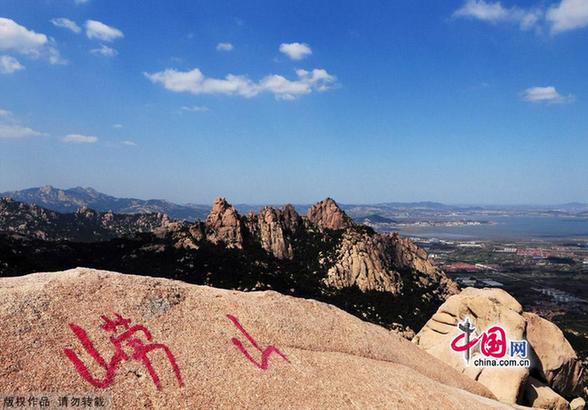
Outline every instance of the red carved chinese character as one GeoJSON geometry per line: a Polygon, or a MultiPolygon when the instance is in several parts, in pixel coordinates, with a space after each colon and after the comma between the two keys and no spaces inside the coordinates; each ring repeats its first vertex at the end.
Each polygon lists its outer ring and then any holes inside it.
{"type": "Polygon", "coordinates": [[[261,354],[261,363],[257,362],[245,348],[240,340],[234,337],[231,340],[237,349],[252,363],[257,367],[263,370],[267,370],[269,358],[272,353],[275,353],[287,362],[289,362],[288,358],[278,349],[272,345],[269,346],[264,349],[261,349],[256,342],[243,327],[235,316],[227,314],[227,318],[232,321],[237,328],[245,337],[261,354]]]}
{"type": "Polygon", "coordinates": [[[109,339],[116,350],[108,363],[96,349],[84,329],[74,323],[70,323],[69,327],[79,340],[86,351],[95,361],[99,365],[105,370],[106,374],[102,379],[92,376],[87,367],[72,349],[67,348],[63,351],[73,364],[80,375],[93,386],[100,388],[106,388],[112,383],[119,365],[122,361],[134,360],[142,362],[147,369],[157,389],[161,390],[160,380],[151,363],[147,354],[155,350],[164,350],[175,374],[180,387],[184,386],[180,371],[174,356],[171,351],[166,345],[158,343],[150,343],[146,344],[134,335],[139,332],[143,333],[148,342],[152,342],[152,336],[148,329],[141,325],[130,326],[130,321],[115,313],[116,319],[112,320],[104,316],[100,316],[104,323],[100,329],[113,334],[109,339]],[[123,349],[123,342],[134,351],[129,356],[123,349]],[[120,326],[123,330],[121,334],[116,334],[120,326]]]}
{"type": "Polygon", "coordinates": [[[506,352],[506,348],[507,344],[505,331],[501,327],[497,326],[493,326],[485,332],[482,336],[480,347],[481,353],[486,356],[491,356],[497,358],[501,358],[505,356],[506,352]]]}

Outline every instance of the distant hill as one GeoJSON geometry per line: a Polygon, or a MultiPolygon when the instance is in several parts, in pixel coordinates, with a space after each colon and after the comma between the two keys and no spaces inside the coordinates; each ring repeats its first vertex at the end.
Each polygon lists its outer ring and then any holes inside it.
{"type": "Polygon", "coordinates": [[[159,228],[168,226],[171,222],[168,217],[161,213],[133,214],[117,214],[110,212],[101,213],[87,208],[82,208],[73,213],[61,213],[43,208],[33,204],[22,203],[9,198],[0,198],[0,234],[16,235],[20,237],[50,241],[57,241],[96,242],[125,237],[131,237],[141,233],[151,232],[159,228]]]}
{"type": "Polygon", "coordinates": [[[115,213],[126,214],[164,213],[173,218],[191,220],[205,218],[211,207],[202,205],[179,205],[168,201],[155,199],[147,200],[132,198],[119,198],[98,192],[92,188],[77,187],[68,189],[61,189],[50,186],[44,186],[16,191],[0,193],[0,197],[9,197],[16,201],[37,205],[47,209],[63,213],[72,213],[81,208],[87,207],[100,212],[106,212],[111,211],[115,213]]]}
{"type": "MultiPolygon", "coordinates": [[[[0,193],[0,197],[9,197],[16,201],[40,206],[44,208],[63,213],[73,213],[81,208],[86,207],[99,212],[106,212],[110,211],[120,214],[164,213],[172,218],[193,221],[197,219],[205,219],[212,207],[206,205],[190,203],[180,205],[165,200],[155,199],[144,200],[133,198],[120,198],[99,192],[90,187],[78,187],[67,189],[61,189],[49,185],[45,186],[0,193]]],[[[429,201],[419,202],[386,202],[375,204],[344,204],[339,206],[344,210],[355,220],[360,223],[391,223],[395,222],[390,216],[394,217],[400,212],[406,211],[412,215],[416,213],[435,214],[439,212],[473,212],[490,210],[548,212],[570,212],[585,217],[588,210],[588,203],[570,203],[555,205],[452,205],[429,201]]],[[[265,206],[280,206],[276,204],[238,204],[235,206],[243,215],[252,212],[256,213],[265,206]]],[[[304,213],[309,208],[311,204],[298,204],[293,206],[297,212],[304,213]]]]}

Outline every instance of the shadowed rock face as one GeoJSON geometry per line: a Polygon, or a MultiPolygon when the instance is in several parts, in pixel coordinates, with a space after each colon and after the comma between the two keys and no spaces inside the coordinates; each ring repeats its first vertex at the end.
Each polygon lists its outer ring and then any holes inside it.
{"type": "Polygon", "coordinates": [[[243,249],[243,227],[239,215],[234,207],[227,202],[224,198],[217,198],[214,203],[211,211],[206,220],[207,235],[206,239],[215,244],[222,243],[229,248],[243,249]]]}
{"type": "Polygon", "coordinates": [[[284,222],[285,227],[287,228],[289,232],[293,234],[297,234],[299,230],[302,227],[303,223],[302,219],[295,209],[293,205],[287,203],[282,210],[282,215],[284,222]]]}
{"type": "Polygon", "coordinates": [[[341,210],[335,201],[330,198],[326,198],[326,199],[315,204],[307,211],[306,218],[311,222],[323,228],[335,230],[340,230],[353,226],[353,220],[345,214],[343,210],[341,210]]]}
{"type": "Polygon", "coordinates": [[[527,323],[527,331],[526,338],[532,346],[537,359],[534,368],[537,372],[539,377],[552,388],[559,393],[567,397],[572,397],[581,393],[581,382],[583,369],[581,363],[573,349],[565,337],[562,331],[553,323],[533,313],[524,312],[523,315],[527,323]]]}
{"type": "Polygon", "coordinates": [[[298,216],[297,213],[286,215],[284,209],[276,209],[268,207],[261,209],[257,218],[259,235],[262,248],[279,259],[292,259],[294,254],[290,239],[294,232],[289,225],[293,222],[285,217],[287,216],[292,217],[298,216]]]}
{"type": "Polygon", "coordinates": [[[35,274],[17,278],[0,278],[0,362],[4,371],[0,372],[0,384],[6,392],[54,392],[102,395],[111,398],[112,408],[315,408],[505,409],[510,407],[494,400],[488,390],[407,341],[381,327],[366,323],[332,306],[314,301],[284,296],[274,292],[238,292],[186,284],[181,282],[79,268],[63,272],[35,274]],[[128,357],[112,365],[100,366],[87,352],[90,343],[108,364],[116,350],[110,336],[123,334],[127,326],[141,325],[150,332],[151,340],[141,331],[133,332],[133,337],[154,349],[146,354],[152,367],[152,374],[144,363],[130,355],[137,348],[122,342],[128,357]],[[114,321],[117,325],[106,326],[102,316],[114,321]],[[91,377],[102,383],[101,387],[92,384],[91,377]],[[153,375],[158,377],[159,391],[153,375]],[[125,325],[124,318],[132,321],[125,325]]]}

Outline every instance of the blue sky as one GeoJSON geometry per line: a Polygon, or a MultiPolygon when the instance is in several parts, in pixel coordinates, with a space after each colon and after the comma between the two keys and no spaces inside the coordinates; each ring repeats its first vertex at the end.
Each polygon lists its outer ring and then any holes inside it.
{"type": "Polygon", "coordinates": [[[433,200],[451,203],[556,203],[588,200],[588,0],[504,1],[461,0],[451,1],[234,1],[0,0],[0,191],[50,184],[58,187],[90,186],[113,195],[207,203],[219,194],[236,203],[307,203],[330,196],[343,203],[433,200]]]}

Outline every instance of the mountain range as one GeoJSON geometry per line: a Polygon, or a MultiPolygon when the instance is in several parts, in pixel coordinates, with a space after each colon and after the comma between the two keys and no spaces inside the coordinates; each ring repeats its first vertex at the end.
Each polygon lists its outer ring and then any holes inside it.
{"type": "Polygon", "coordinates": [[[122,214],[149,213],[164,213],[173,218],[192,220],[205,217],[210,209],[210,206],[188,205],[180,205],[164,200],[155,199],[145,200],[133,198],[119,198],[99,192],[92,188],[76,187],[68,189],[60,189],[48,185],[46,186],[0,193],[0,197],[9,197],[16,201],[32,204],[51,210],[63,213],[71,213],[85,207],[100,212],[110,211],[122,214]]]}
{"type": "MultiPolygon", "coordinates": [[[[170,218],[192,221],[206,218],[211,209],[209,205],[193,203],[179,204],[160,199],[153,199],[121,198],[99,192],[90,187],[77,187],[64,189],[48,186],[38,187],[0,193],[0,197],[8,197],[20,202],[37,205],[43,208],[63,213],[72,213],[81,208],[89,208],[98,212],[111,212],[123,214],[160,213],[167,214],[170,218]]],[[[588,215],[588,204],[579,202],[549,205],[452,205],[429,201],[419,202],[386,202],[374,204],[339,204],[339,206],[358,222],[385,223],[395,222],[389,216],[395,216],[405,210],[412,214],[419,213],[433,214],[440,213],[490,211],[498,211],[513,212],[518,211],[539,212],[572,213],[578,216],[588,215]]],[[[265,206],[276,206],[272,204],[236,204],[235,208],[241,213],[256,212],[265,206]]],[[[297,204],[293,207],[299,212],[304,212],[312,205],[308,204],[297,204]]]]}
{"type": "Polygon", "coordinates": [[[457,292],[457,285],[429,261],[427,254],[408,239],[395,234],[381,234],[352,220],[331,197],[316,203],[302,217],[291,204],[280,208],[268,207],[243,215],[223,198],[217,198],[204,221],[174,220],[163,214],[119,214],[82,208],[73,213],[61,213],[8,198],[0,199],[0,276],[13,276],[42,270],[53,271],[81,266],[117,271],[124,273],[167,277],[192,283],[241,290],[274,290],[287,294],[315,299],[334,304],[366,320],[400,330],[417,329],[448,296],[457,292]]]}

